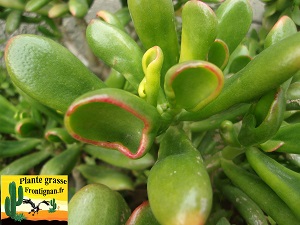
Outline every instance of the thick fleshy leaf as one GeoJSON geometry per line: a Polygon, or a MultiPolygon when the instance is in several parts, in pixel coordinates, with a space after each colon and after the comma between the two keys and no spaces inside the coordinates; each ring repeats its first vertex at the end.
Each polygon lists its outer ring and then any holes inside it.
{"type": "Polygon", "coordinates": [[[232,73],[238,72],[237,69],[238,67],[238,70],[242,69],[251,59],[249,50],[247,46],[242,44],[240,44],[230,55],[227,66],[226,67],[224,70],[224,74],[230,74],[230,69],[235,72],[232,73]],[[239,65],[239,61],[241,61],[243,65],[239,65]],[[234,64],[232,68],[231,66],[232,62],[234,64]],[[244,60],[245,62],[244,64],[243,62],[244,60]]]}
{"type": "Polygon", "coordinates": [[[20,135],[22,137],[41,137],[42,132],[41,127],[34,119],[30,118],[24,118],[17,122],[15,129],[16,134],[20,135]]]}
{"type": "Polygon", "coordinates": [[[23,34],[10,39],[6,47],[5,55],[5,59],[8,72],[14,84],[26,94],[35,100],[51,108],[61,112],[65,112],[70,104],[78,97],[86,92],[101,88],[105,86],[101,80],[87,69],[74,55],[61,45],[50,39],[44,37],[33,35],[23,34]]]}
{"type": "Polygon", "coordinates": [[[295,225],[299,224],[299,221],[291,210],[279,196],[263,181],[256,175],[247,171],[241,167],[236,165],[230,161],[222,159],[221,164],[224,172],[234,185],[239,188],[253,200],[258,206],[278,224],[284,225],[287,224],[291,224],[295,225]]]}
{"type": "Polygon", "coordinates": [[[84,0],[70,0],[68,1],[69,9],[72,15],[79,18],[83,18],[87,13],[89,9],[88,1],[84,0]]]}
{"type": "Polygon", "coordinates": [[[25,2],[22,0],[13,0],[15,1],[7,0],[0,0],[0,6],[7,8],[11,8],[20,10],[24,10],[25,6],[25,2]]]}
{"type": "Polygon", "coordinates": [[[139,93],[140,97],[145,98],[146,101],[150,104],[154,106],[156,106],[160,90],[161,90],[160,85],[160,81],[161,71],[163,63],[164,57],[162,50],[157,46],[155,46],[147,50],[143,57],[142,63],[145,76],[145,77],[142,81],[139,87],[139,93]]]}
{"type": "Polygon", "coordinates": [[[165,134],[161,143],[159,151],[159,159],[155,165],[151,169],[148,179],[147,187],[149,202],[154,215],[160,224],[166,224],[173,225],[180,224],[184,225],[197,224],[204,224],[208,217],[211,209],[212,199],[212,190],[209,176],[206,170],[201,156],[198,150],[194,148],[190,141],[183,131],[171,126],[165,134]],[[174,191],[170,192],[170,187],[174,191]]]}
{"type": "Polygon", "coordinates": [[[5,29],[6,33],[11,34],[17,30],[19,28],[22,21],[22,17],[23,11],[19,10],[12,10],[8,15],[6,18],[5,29]]]}
{"type": "Polygon", "coordinates": [[[203,119],[229,108],[234,105],[240,103],[253,101],[266,93],[276,88],[295,74],[300,68],[300,41],[299,43],[300,33],[298,33],[288,37],[283,40],[276,43],[263,51],[258,55],[243,69],[226,80],[222,91],[217,98],[201,110],[194,113],[184,112],[179,115],[179,120],[198,120],[203,119]]]}
{"type": "Polygon", "coordinates": [[[294,22],[299,26],[300,24],[300,9],[299,5],[297,6],[295,6],[292,12],[292,15],[291,16],[294,22]]]}
{"type": "Polygon", "coordinates": [[[1,158],[15,156],[29,152],[29,151],[34,149],[35,147],[41,143],[41,140],[39,139],[20,139],[22,140],[10,141],[0,141],[0,156],[1,158]]]}
{"type": "Polygon", "coordinates": [[[16,107],[12,104],[5,98],[1,95],[0,96],[0,133],[4,133],[13,134],[15,131],[15,127],[17,122],[14,117],[17,111],[16,107]]]}
{"type": "Polygon", "coordinates": [[[237,73],[238,72],[244,68],[252,59],[249,55],[243,55],[239,56],[233,59],[230,65],[228,73],[229,72],[231,74],[237,73]]]}
{"type": "Polygon", "coordinates": [[[124,225],[130,215],[130,209],[120,193],[112,190],[106,186],[101,184],[89,184],[84,187],[75,194],[72,198],[69,204],[68,225],[75,225],[108,224],[117,224],[124,225]]]}
{"type": "Polygon", "coordinates": [[[165,72],[172,66],[178,62],[179,56],[179,47],[175,23],[175,15],[173,7],[172,0],[160,0],[158,5],[156,0],[128,0],[128,6],[134,25],[136,31],[142,43],[146,50],[154,46],[159,46],[162,50],[165,57],[163,66],[162,71],[161,84],[163,84],[165,72]]]}
{"type": "Polygon", "coordinates": [[[180,62],[192,60],[205,60],[210,47],[214,41],[216,37],[217,33],[217,18],[213,10],[206,4],[200,1],[188,1],[184,6],[182,12],[182,28],[181,43],[180,62]]]}
{"type": "Polygon", "coordinates": [[[278,16],[280,16],[276,13],[275,13],[272,15],[267,17],[263,17],[262,19],[263,29],[261,36],[263,38],[265,38],[267,34],[268,31],[272,29],[272,28],[278,20],[278,16]]]}
{"type": "Polygon", "coordinates": [[[124,26],[123,25],[115,15],[109,12],[104,10],[101,10],[97,12],[97,17],[98,17],[104,21],[117,27],[118,27],[118,28],[123,30],[124,28],[124,26]]]}
{"type": "Polygon", "coordinates": [[[40,9],[44,6],[48,4],[48,3],[53,0],[30,0],[26,3],[25,10],[29,12],[34,12],[40,9]]]}
{"type": "Polygon", "coordinates": [[[28,174],[28,171],[37,165],[38,165],[49,157],[50,157],[51,153],[46,148],[45,150],[36,152],[30,154],[26,154],[26,155],[17,159],[6,166],[1,170],[0,175],[19,175],[28,174]]]}
{"type": "Polygon", "coordinates": [[[107,186],[113,190],[119,191],[122,190],[132,190],[134,189],[132,180],[129,176],[119,171],[104,166],[98,165],[90,165],[82,164],[75,168],[79,170],[83,177],[87,179],[88,183],[99,183],[107,186]]]}
{"type": "Polygon", "coordinates": [[[131,21],[131,17],[129,11],[127,7],[124,7],[122,8],[117,11],[116,11],[114,15],[116,16],[123,26],[125,26],[131,21]]]}
{"type": "Polygon", "coordinates": [[[123,90],[110,88],[103,89],[87,93],[75,100],[69,108],[65,116],[65,125],[69,133],[76,139],[88,143],[104,147],[118,150],[130,158],[140,158],[149,150],[155,138],[160,125],[160,116],[155,107],[148,104],[143,100],[136,96],[123,90]]]}
{"type": "MultiPolygon", "coordinates": [[[[232,122],[228,120],[224,120],[221,124],[219,129],[220,135],[222,138],[224,142],[227,146],[224,148],[228,147],[241,147],[241,146],[237,138],[237,132],[238,128],[236,128],[232,122]]],[[[224,149],[223,148],[222,153],[224,152],[224,149]]]]}
{"type": "Polygon", "coordinates": [[[244,117],[241,129],[238,137],[239,141],[242,145],[248,146],[261,143],[266,141],[276,134],[284,118],[285,106],[285,99],[286,87],[281,87],[276,90],[272,91],[266,95],[261,98],[244,117]]]}
{"type": "Polygon", "coordinates": [[[291,7],[292,7],[294,1],[282,0],[277,0],[276,3],[276,7],[277,11],[283,11],[288,8],[291,7]]]}
{"type": "Polygon", "coordinates": [[[233,205],[243,218],[245,220],[246,224],[254,224],[266,225],[270,224],[268,223],[265,215],[262,210],[248,195],[238,188],[232,185],[231,185],[224,182],[218,185],[218,187],[221,191],[222,195],[224,195],[226,199],[228,199],[233,205]]]}
{"type": "Polygon", "coordinates": [[[155,225],[160,225],[154,216],[151,209],[148,201],[145,201],[134,210],[126,223],[126,225],[144,225],[148,224],[155,225]]]}
{"type": "Polygon", "coordinates": [[[230,223],[226,217],[222,217],[217,221],[216,225],[232,225],[230,223]]]}
{"type": "Polygon", "coordinates": [[[285,167],[276,161],[260,151],[260,150],[254,147],[250,147],[246,152],[247,159],[249,163],[254,170],[265,183],[274,190],[279,197],[285,202],[294,213],[294,214],[300,220],[300,206],[298,200],[300,197],[300,174],[285,167]]]}
{"type": "Polygon", "coordinates": [[[269,140],[264,143],[260,144],[260,148],[265,151],[268,152],[274,152],[272,151],[283,152],[299,154],[300,152],[299,145],[299,141],[300,123],[295,123],[297,124],[291,124],[280,127],[278,131],[275,136],[274,136],[269,140]]]}
{"type": "Polygon", "coordinates": [[[275,1],[271,2],[269,1],[265,6],[263,14],[263,17],[266,18],[271,16],[275,14],[276,12],[276,3],[275,1]]]}
{"type": "Polygon", "coordinates": [[[75,145],[70,145],[62,152],[52,158],[46,162],[44,164],[40,171],[41,176],[42,175],[69,175],[77,163],[81,153],[81,146],[79,145],[73,144],[75,145]]]}
{"type": "Polygon", "coordinates": [[[75,141],[70,135],[64,128],[50,128],[52,129],[47,129],[47,130],[44,135],[47,140],[51,142],[63,142],[69,144],[74,143],[75,141]]]}
{"type": "Polygon", "coordinates": [[[112,69],[108,77],[106,78],[105,83],[108,87],[113,88],[123,89],[125,85],[126,81],[125,77],[121,74],[115,70],[113,69],[112,69]]]}
{"type": "Polygon", "coordinates": [[[189,111],[197,111],[206,105],[215,98],[216,98],[222,89],[224,80],[222,71],[217,67],[209,62],[201,61],[188,61],[176,65],[171,68],[167,73],[165,79],[165,91],[167,98],[171,104],[174,108],[179,107],[183,108],[189,111]]]}
{"type": "Polygon", "coordinates": [[[252,9],[250,4],[248,0],[226,0],[216,11],[216,16],[217,14],[219,24],[218,25],[218,31],[217,38],[223,40],[228,46],[230,52],[231,54],[244,38],[248,31],[252,22],[252,9]]]}
{"type": "Polygon", "coordinates": [[[288,16],[284,16],[282,17],[281,17],[268,34],[265,40],[264,44],[264,48],[266,48],[275,43],[293,34],[297,33],[297,28],[295,24],[292,19],[291,20],[288,16]]]}
{"type": "Polygon", "coordinates": [[[105,62],[108,65],[114,69],[122,74],[130,83],[137,90],[140,82],[142,81],[143,77],[142,60],[143,54],[141,50],[135,41],[126,33],[122,30],[113,25],[100,20],[92,20],[88,26],[86,32],[87,39],[88,43],[95,55],[105,62]]]}
{"type": "Polygon", "coordinates": [[[48,116],[49,116],[49,118],[53,119],[62,124],[63,122],[63,115],[55,110],[51,108],[30,97],[22,91],[19,89],[17,89],[18,91],[26,101],[27,102],[31,105],[32,109],[38,110],[38,111],[43,113],[48,116]]]}
{"type": "Polygon", "coordinates": [[[57,3],[51,7],[51,8],[48,13],[48,17],[51,18],[56,18],[61,17],[68,13],[69,12],[69,8],[67,3],[61,2],[63,3],[57,3]]]}
{"type": "Polygon", "coordinates": [[[229,50],[227,44],[223,41],[217,38],[211,46],[208,53],[207,58],[208,61],[214,64],[220,68],[222,71],[226,66],[227,65],[229,58],[229,50]]]}

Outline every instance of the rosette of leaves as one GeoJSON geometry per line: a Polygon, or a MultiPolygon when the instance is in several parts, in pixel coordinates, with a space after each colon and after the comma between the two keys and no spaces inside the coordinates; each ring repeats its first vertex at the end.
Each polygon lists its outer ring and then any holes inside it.
{"type": "MultiPolygon", "coordinates": [[[[171,0],[145,0],[129,0],[128,6],[135,30],[139,38],[138,43],[124,30],[124,25],[116,15],[105,12],[98,13],[99,18],[91,21],[86,32],[88,43],[95,55],[113,69],[109,77],[104,81],[98,78],[84,66],[66,49],[49,39],[32,35],[21,35],[11,39],[7,46],[5,56],[7,68],[13,82],[24,96],[60,118],[64,118],[60,128],[66,129],[76,143],[71,149],[83,148],[93,158],[85,157],[88,166],[77,166],[78,170],[90,181],[105,181],[111,185],[115,181],[102,174],[89,172],[102,169],[93,157],[123,168],[140,168],[146,177],[149,208],[145,212],[162,224],[215,224],[224,216],[233,223],[242,220],[255,225],[255,218],[263,218],[261,224],[267,224],[264,213],[281,225],[285,213],[291,224],[299,224],[299,207],[293,199],[299,196],[299,176],[290,171],[293,167],[284,169],[272,161],[269,156],[279,159],[290,154],[298,154],[293,147],[297,136],[289,135],[289,130],[298,128],[287,123],[299,123],[299,111],[297,86],[299,81],[300,57],[300,36],[293,21],[285,17],[277,22],[268,33],[263,50],[257,55],[242,43],[252,22],[252,10],[248,0],[226,0],[214,11],[208,4],[195,0],[187,1],[177,13],[182,19],[181,41],[178,40],[174,6],[171,0]],[[152,162],[147,165],[138,163],[151,153],[152,162]],[[229,201],[237,211],[221,208],[229,201]],[[214,185],[223,183],[229,185],[219,191],[214,185]],[[273,176],[281,185],[277,185],[267,177],[274,172],[273,176]],[[233,201],[240,197],[247,200],[248,204],[233,201]],[[265,157],[261,151],[278,151],[283,153],[274,152],[265,157]],[[275,167],[264,167],[260,159],[275,167]],[[282,173],[296,179],[289,184],[287,177],[282,173]],[[237,168],[249,168],[250,174],[244,171],[237,168]],[[294,198],[282,192],[291,193],[294,198]]],[[[108,189],[96,185],[90,199],[86,204],[90,207],[96,196],[103,197],[99,189],[108,189]]],[[[98,211],[93,209],[88,215],[94,222],[98,211]]],[[[109,202],[94,202],[99,208],[109,206],[109,202]]],[[[109,174],[118,174],[106,168],[109,174]]],[[[82,210],[74,203],[76,210],[82,210]]],[[[83,194],[76,201],[81,201],[83,194]]],[[[49,134],[52,140],[57,139],[49,134]]]]}

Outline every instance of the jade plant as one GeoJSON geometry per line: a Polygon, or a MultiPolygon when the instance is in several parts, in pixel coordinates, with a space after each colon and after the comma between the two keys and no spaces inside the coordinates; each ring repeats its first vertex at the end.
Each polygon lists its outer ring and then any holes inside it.
{"type": "MultiPolygon", "coordinates": [[[[49,141],[64,141],[68,149],[48,161],[41,170],[41,174],[57,174],[72,170],[77,162],[75,170],[92,183],[84,187],[71,198],[69,210],[69,224],[150,224],[174,225],[193,224],[269,224],[300,224],[300,210],[296,200],[300,198],[299,183],[300,152],[297,145],[299,137],[299,101],[300,35],[293,20],[287,16],[281,17],[267,34],[262,49],[258,51],[247,36],[252,20],[252,9],[248,0],[202,1],[192,0],[186,1],[156,0],[127,0],[128,8],[138,40],[133,39],[124,27],[127,19],[105,11],[98,12],[98,18],[91,21],[86,30],[87,41],[94,54],[111,68],[111,73],[105,80],[101,80],[64,47],[50,39],[34,35],[23,34],[10,39],[5,49],[5,61],[10,78],[22,96],[40,113],[49,119],[49,131],[44,137],[49,141]],[[129,177],[98,164],[95,158],[123,170],[131,170],[139,182],[147,184],[147,195],[130,217],[129,205],[116,190],[133,190],[136,186],[131,182],[129,177]],[[82,149],[85,162],[77,161],[82,149]],[[228,203],[236,210],[225,208],[228,203]],[[218,3],[214,8],[208,3],[218,3]]],[[[23,172],[20,160],[34,155],[27,155],[4,168],[0,174],[23,172]]],[[[9,125],[21,133],[30,130],[34,123],[27,119],[18,125],[9,125]]],[[[40,162],[50,156],[49,150],[30,154],[39,154],[40,162]]],[[[14,115],[14,109],[3,100],[8,116],[14,115]]]]}

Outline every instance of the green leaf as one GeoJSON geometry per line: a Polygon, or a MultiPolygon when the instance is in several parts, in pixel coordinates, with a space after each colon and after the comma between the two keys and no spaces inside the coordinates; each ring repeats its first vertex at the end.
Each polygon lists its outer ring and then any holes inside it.
{"type": "Polygon", "coordinates": [[[6,19],[5,29],[8,34],[10,34],[17,30],[19,28],[22,21],[21,20],[23,11],[19,10],[12,10],[9,14],[6,19]]]}
{"type": "Polygon", "coordinates": [[[77,145],[73,144],[75,145],[71,145],[65,150],[52,158],[45,163],[44,164],[40,171],[41,176],[42,175],[69,175],[76,164],[80,156],[81,152],[81,145],[77,145]]]}
{"type": "Polygon", "coordinates": [[[222,70],[225,68],[228,62],[229,58],[229,51],[228,47],[225,42],[217,38],[211,46],[208,53],[207,58],[208,61],[214,64],[222,70]]]}
{"type": "Polygon", "coordinates": [[[212,199],[212,189],[209,176],[204,166],[202,158],[198,150],[194,148],[186,135],[180,130],[174,127],[170,127],[165,134],[161,143],[159,151],[159,160],[152,168],[148,178],[147,189],[149,201],[153,213],[160,224],[178,224],[178,220],[182,224],[204,224],[208,217],[211,209],[212,199]]]}
{"type": "Polygon", "coordinates": [[[61,17],[68,13],[69,12],[69,8],[67,3],[56,3],[56,4],[52,6],[48,13],[48,17],[51,18],[56,18],[61,17]]]}
{"type": "Polygon", "coordinates": [[[300,9],[299,5],[297,6],[295,6],[292,12],[292,15],[291,16],[293,20],[295,23],[296,24],[299,26],[300,26],[300,9]]]}
{"type": "Polygon", "coordinates": [[[46,139],[51,142],[64,142],[68,144],[74,143],[75,141],[66,130],[67,129],[61,128],[50,128],[52,129],[47,129],[44,136],[45,136],[46,139]]]}
{"type": "Polygon", "coordinates": [[[285,167],[268,156],[260,151],[260,150],[251,146],[246,152],[247,159],[250,165],[266,184],[273,189],[276,193],[289,207],[294,213],[297,218],[300,219],[300,206],[298,200],[300,197],[300,174],[285,167]]]}
{"type": "Polygon", "coordinates": [[[88,143],[108,148],[119,150],[124,154],[131,158],[140,158],[149,150],[155,138],[160,125],[160,116],[155,108],[136,96],[123,90],[110,88],[103,89],[87,93],[74,101],[67,111],[65,118],[65,125],[69,133],[76,139],[88,143]]]}
{"type": "Polygon", "coordinates": [[[268,225],[268,223],[264,214],[260,207],[246,194],[241,190],[233,185],[220,183],[219,189],[220,188],[222,193],[234,206],[237,210],[242,216],[246,223],[250,225],[250,224],[254,225],[258,223],[261,225],[268,225]]]}
{"type": "Polygon", "coordinates": [[[82,18],[88,13],[89,7],[87,0],[70,0],[68,1],[69,9],[70,11],[73,16],[80,18],[82,18]]]}
{"type": "Polygon", "coordinates": [[[197,111],[202,108],[218,96],[218,95],[222,89],[224,80],[222,71],[217,67],[209,62],[201,61],[188,61],[176,65],[171,68],[167,73],[165,79],[165,91],[167,98],[171,104],[174,108],[179,107],[183,108],[188,111],[197,111]]]}
{"type": "Polygon", "coordinates": [[[274,136],[269,140],[264,143],[260,144],[261,149],[267,152],[277,151],[278,152],[283,152],[299,154],[300,150],[298,146],[299,141],[300,123],[295,123],[297,124],[291,124],[280,127],[278,131],[275,136],[274,136]]]}
{"type": "Polygon", "coordinates": [[[217,33],[217,18],[213,10],[206,4],[200,1],[188,1],[184,6],[182,10],[182,33],[180,57],[180,62],[192,60],[205,60],[210,47],[213,43],[216,37],[217,33]],[[201,25],[195,21],[201,21],[201,25]]]}
{"type": "Polygon", "coordinates": [[[148,224],[155,225],[160,225],[154,216],[151,209],[148,201],[145,201],[135,209],[132,213],[130,217],[126,223],[126,225],[144,225],[148,224]]]}
{"type": "Polygon", "coordinates": [[[117,27],[122,30],[124,30],[124,26],[123,25],[119,20],[117,16],[109,12],[104,10],[101,10],[97,12],[97,17],[98,17],[107,23],[108,23],[117,27]]]}
{"type": "Polygon", "coordinates": [[[50,39],[35,35],[24,34],[13,37],[8,43],[5,54],[5,60],[8,72],[14,84],[27,95],[37,101],[53,109],[60,111],[61,113],[65,112],[70,104],[79,96],[89,91],[105,87],[103,83],[97,76],[92,73],[71,53],[61,45],[50,39]]]}
{"type": "Polygon", "coordinates": [[[280,18],[268,34],[265,40],[264,47],[265,48],[266,48],[275,43],[293,34],[297,33],[297,28],[295,24],[292,19],[291,20],[288,16],[284,16],[280,18]]]}
{"type": "Polygon", "coordinates": [[[244,117],[241,129],[238,137],[239,141],[242,145],[248,146],[261,143],[266,141],[274,136],[278,130],[284,118],[285,106],[285,95],[286,91],[282,86],[276,90],[272,91],[261,98],[244,117]]]}
{"type": "Polygon", "coordinates": [[[132,190],[134,189],[133,184],[133,182],[129,176],[124,173],[114,170],[114,169],[99,165],[88,165],[82,164],[78,166],[77,165],[76,169],[79,170],[83,177],[87,179],[88,183],[99,183],[107,186],[113,190],[119,191],[122,190],[132,190]]]}
{"type": "Polygon", "coordinates": [[[233,73],[233,74],[238,72],[244,68],[252,59],[250,56],[246,55],[243,55],[239,56],[232,60],[231,64],[230,62],[229,73],[233,73]]]}
{"type": "Polygon", "coordinates": [[[50,151],[46,150],[43,151],[35,152],[19,158],[14,161],[3,168],[0,173],[2,175],[22,175],[28,173],[28,171],[34,167],[35,166],[42,162],[50,156],[50,151]]]}
{"type": "Polygon", "coordinates": [[[145,98],[146,101],[150,104],[154,106],[158,105],[157,104],[159,93],[161,91],[160,84],[160,79],[162,66],[164,58],[164,56],[162,50],[157,46],[155,46],[147,50],[143,57],[142,63],[145,76],[145,77],[142,81],[139,86],[139,93],[140,97],[145,98]]]}
{"type": "Polygon", "coordinates": [[[15,1],[7,0],[0,0],[0,6],[7,8],[17,9],[20,10],[24,10],[25,4],[23,0],[13,0],[15,1]]]}
{"type": "Polygon", "coordinates": [[[69,211],[68,218],[68,225],[75,225],[108,224],[124,224],[130,215],[130,209],[125,201],[121,195],[117,192],[112,190],[106,186],[101,184],[89,184],[84,187],[75,194],[72,198],[70,202],[68,207],[69,211]]]}
{"type": "Polygon", "coordinates": [[[143,78],[142,60],[143,54],[140,48],[130,36],[122,30],[113,25],[112,25],[100,20],[92,20],[88,26],[86,32],[87,39],[88,43],[95,55],[105,62],[108,65],[123,75],[137,91],[139,85],[143,78]]]}
{"type": "Polygon", "coordinates": [[[158,5],[156,0],[128,0],[128,6],[134,25],[136,31],[138,36],[146,50],[154,46],[159,46],[162,50],[165,57],[163,66],[162,71],[161,84],[163,84],[165,72],[172,66],[178,62],[179,56],[179,47],[175,23],[176,20],[172,2],[172,0],[160,0],[158,5]]]}
{"type": "Polygon", "coordinates": [[[14,156],[26,153],[33,149],[42,142],[41,141],[40,139],[20,139],[22,140],[10,141],[0,141],[0,156],[1,158],[14,156]]]}
{"type": "Polygon", "coordinates": [[[218,19],[218,31],[217,38],[223,40],[228,46],[230,52],[231,54],[244,38],[248,31],[252,22],[252,8],[248,0],[227,0],[221,4],[219,8],[215,11],[218,19]]]}
{"type": "Polygon", "coordinates": [[[275,14],[276,12],[276,2],[272,1],[274,2],[270,2],[266,4],[265,3],[265,8],[263,13],[263,17],[266,18],[271,16],[275,14]]]}
{"type": "Polygon", "coordinates": [[[249,102],[254,100],[282,84],[294,75],[300,68],[300,41],[299,43],[300,33],[296,33],[276,43],[263,51],[258,55],[240,71],[226,80],[223,89],[216,99],[201,110],[195,113],[183,112],[179,115],[178,119],[183,120],[198,120],[203,119],[229,108],[236,104],[249,102]]]}
{"type": "Polygon", "coordinates": [[[1,124],[0,128],[0,132],[3,133],[11,134],[15,133],[15,127],[17,122],[14,117],[17,111],[17,110],[13,104],[12,104],[5,98],[1,95],[0,96],[0,124],[1,124]]]}
{"type": "Polygon", "coordinates": [[[291,224],[295,225],[299,224],[299,220],[295,216],[291,210],[279,196],[261,179],[256,175],[249,172],[242,168],[227,160],[221,160],[221,164],[224,172],[234,185],[239,188],[253,200],[263,211],[273,219],[280,225],[291,224]]]}
{"type": "Polygon", "coordinates": [[[31,118],[24,118],[17,122],[15,129],[15,132],[22,137],[41,137],[42,133],[42,128],[36,121],[31,118]]]}
{"type": "Polygon", "coordinates": [[[44,6],[48,4],[48,3],[53,0],[30,0],[26,3],[25,10],[29,12],[34,12],[40,9],[44,6]]]}

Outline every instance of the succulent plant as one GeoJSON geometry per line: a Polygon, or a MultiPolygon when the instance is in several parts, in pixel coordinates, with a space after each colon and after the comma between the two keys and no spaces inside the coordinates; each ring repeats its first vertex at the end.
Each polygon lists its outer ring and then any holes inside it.
{"type": "MultiPolygon", "coordinates": [[[[75,167],[73,174],[79,173],[90,183],[103,183],[87,185],[74,195],[70,203],[70,224],[77,224],[80,213],[80,224],[126,224],[142,224],[147,220],[164,225],[191,224],[221,224],[236,223],[267,224],[271,221],[281,224],[299,224],[300,212],[296,200],[299,196],[299,171],[300,159],[298,146],[299,104],[300,34],[293,19],[287,16],[280,17],[269,29],[261,46],[254,30],[247,36],[252,20],[252,9],[248,0],[204,1],[184,1],[156,0],[128,0],[128,8],[138,40],[134,39],[124,27],[129,18],[103,11],[98,13],[98,18],[91,21],[86,30],[87,41],[94,54],[112,69],[110,74],[104,81],[95,75],[64,47],[48,38],[25,34],[14,37],[8,42],[5,52],[5,60],[8,72],[14,85],[36,111],[47,118],[46,135],[28,132],[45,128],[45,122],[37,123],[36,117],[7,121],[8,134],[15,126],[20,135],[27,133],[29,137],[47,138],[44,143],[54,143],[66,150],[48,161],[42,169],[43,173],[68,173],[75,167]],[[147,201],[140,205],[131,216],[124,196],[142,183],[147,185],[147,201]],[[223,207],[229,202],[236,211],[223,207]],[[121,196],[114,190],[128,190],[121,196]],[[106,209],[111,213],[105,213],[100,209],[106,209]],[[217,4],[212,7],[209,3],[217,4]]],[[[27,155],[4,168],[0,173],[15,173],[26,172],[21,164],[27,155]]],[[[50,156],[53,152],[43,150],[34,154],[39,155],[39,160],[28,165],[36,165],[50,156]]],[[[14,118],[15,108],[3,99],[2,104],[7,108],[5,118],[14,118]]],[[[30,139],[32,146],[44,146],[30,139]]]]}

